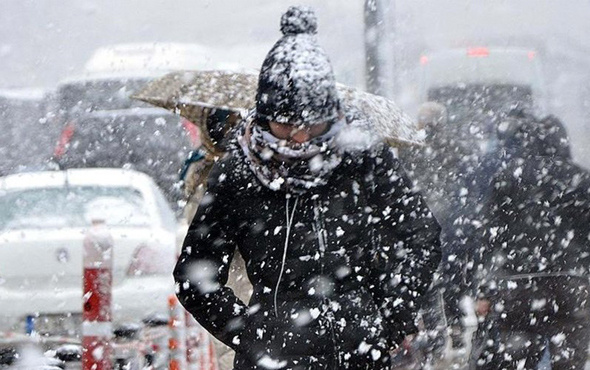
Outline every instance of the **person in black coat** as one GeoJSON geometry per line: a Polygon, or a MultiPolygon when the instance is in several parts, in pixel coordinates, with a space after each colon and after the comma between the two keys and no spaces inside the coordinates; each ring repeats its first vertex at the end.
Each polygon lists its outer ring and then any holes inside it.
{"type": "Polygon", "coordinates": [[[511,154],[494,178],[489,202],[482,213],[486,216],[480,260],[481,277],[478,306],[478,314],[485,316],[484,329],[479,332],[474,343],[471,367],[478,369],[536,369],[545,349],[549,349],[553,369],[582,369],[587,360],[587,351],[590,338],[588,290],[588,269],[590,265],[590,178],[589,173],[572,162],[565,127],[553,116],[541,120],[525,113],[521,113],[507,121],[505,125],[512,139],[506,141],[507,149],[511,154]]]}
{"type": "Polygon", "coordinates": [[[440,259],[439,226],[419,194],[415,192],[391,150],[380,144],[366,150],[348,150],[338,144],[351,139],[346,134],[350,115],[341,110],[331,65],[315,38],[316,18],[309,8],[291,7],[281,19],[282,37],[269,52],[261,69],[256,108],[234,133],[228,154],[215,165],[209,178],[208,189],[189,228],[174,274],[179,300],[205,329],[236,351],[234,369],[389,369],[390,351],[399,345],[407,332],[413,331],[413,320],[440,259]],[[248,303],[240,301],[226,285],[229,265],[237,248],[244,259],[254,293],[248,303]]]}

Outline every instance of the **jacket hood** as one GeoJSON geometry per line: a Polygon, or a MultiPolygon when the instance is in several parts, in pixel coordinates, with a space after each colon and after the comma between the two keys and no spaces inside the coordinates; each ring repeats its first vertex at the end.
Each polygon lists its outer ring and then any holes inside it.
{"type": "Polygon", "coordinates": [[[508,150],[520,156],[540,156],[567,159],[571,158],[569,139],[565,128],[561,121],[555,116],[548,116],[542,119],[538,119],[531,115],[522,112],[512,116],[503,125],[505,130],[501,130],[500,141],[504,141],[508,150]]]}

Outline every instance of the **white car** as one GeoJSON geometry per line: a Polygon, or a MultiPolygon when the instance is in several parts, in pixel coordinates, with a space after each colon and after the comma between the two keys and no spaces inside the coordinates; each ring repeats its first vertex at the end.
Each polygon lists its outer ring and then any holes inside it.
{"type": "Polygon", "coordinates": [[[41,334],[62,335],[78,335],[82,309],[83,239],[92,219],[98,215],[103,217],[114,240],[112,307],[114,323],[133,322],[138,323],[149,314],[167,314],[167,297],[174,292],[172,273],[176,257],[176,219],[161,191],[148,175],[130,170],[93,168],[62,171],[23,173],[0,178],[0,332],[24,332],[27,320],[35,325],[35,330],[41,334]]]}

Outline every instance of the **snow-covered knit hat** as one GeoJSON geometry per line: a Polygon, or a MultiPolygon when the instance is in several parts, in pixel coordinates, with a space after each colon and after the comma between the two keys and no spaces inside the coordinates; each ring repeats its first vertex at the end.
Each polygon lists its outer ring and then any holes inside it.
{"type": "Polygon", "coordinates": [[[280,27],[283,37],[277,41],[264,60],[260,73],[258,89],[256,99],[256,116],[261,123],[271,121],[302,125],[312,125],[327,122],[331,123],[338,119],[340,107],[332,66],[325,52],[319,45],[316,38],[317,28],[317,19],[312,9],[305,7],[290,7],[282,17],[280,27]]]}

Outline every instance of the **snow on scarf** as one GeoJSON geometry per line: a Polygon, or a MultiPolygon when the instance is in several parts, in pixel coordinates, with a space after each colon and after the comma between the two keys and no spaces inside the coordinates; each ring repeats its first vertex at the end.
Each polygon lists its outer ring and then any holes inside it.
{"type": "Polygon", "coordinates": [[[335,145],[335,137],[344,124],[344,119],[334,123],[326,133],[302,144],[294,143],[279,139],[272,135],[269,131],[263,130],[254,122],[253,114],[240,126],[238,134],[238,141],[247,159],[251,169],[263,185],[274,191],[282,190],[302,193],[312,188],[326,184],[332,172],[342,161],[342,155],[335,145]]]}

